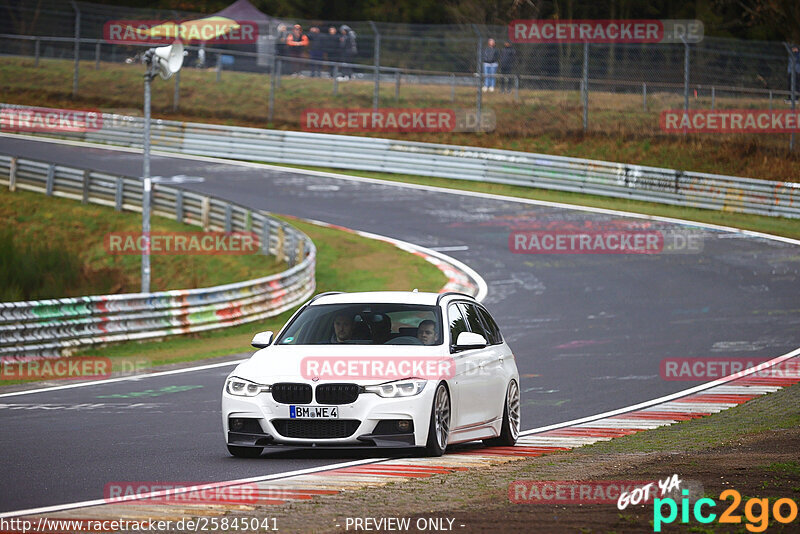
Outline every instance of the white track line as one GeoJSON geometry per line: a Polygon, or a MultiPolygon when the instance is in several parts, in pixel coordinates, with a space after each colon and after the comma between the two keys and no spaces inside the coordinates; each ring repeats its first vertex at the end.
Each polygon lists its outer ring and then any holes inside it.
{"type": "Polygon", "coordinates": [[[119,382],[139,380],[149,378],[186,373],[196,371],[234,365],[246,361],[246,359],[232,361],[173,370],[106,379],[92,381],[66,385],[49,387],[15,392],[0,394],[0,398],[24,395],[61,390],[70,389],[93,386],[119,382]]]}

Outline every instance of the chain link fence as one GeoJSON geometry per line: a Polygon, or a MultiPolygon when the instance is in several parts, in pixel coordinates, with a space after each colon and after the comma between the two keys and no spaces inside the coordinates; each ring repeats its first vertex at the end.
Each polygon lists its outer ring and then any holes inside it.
{"type": "MultiPolygon", "coordinates": [[[[697,44],[589,44],[577,43],[511,44],[512,60],[502,64],[495,77],[483,74],[481,56],[489,38],[495,39],[500,50],[508,39],[507,26],[431,25],[265,18],[258,21],[259,35],[255,44],[188,45],[182,74],[176,78],[170,104],[173,111],[192,107],[191,83],[228,82],[227,72],[256,76],[246,97],[260,103],[258,111],[248,110],[247,117],[262,124],[299,128],[303,108],[327,106],[342,108],[443,107],[474,110],[478,117],[491,110],[498,134],[515,137],[583,132],[639,136],[676,135],[662,132],[658,120],[664,110],[707,109],[741,109],[786,110],[794,107],[789,78],[790,58],[784,43],[741,40],[707,37],[697,44]],[[291,55],[282,38],[281,24],[289,28],[296,23],[306,32],[313,26],[321,30],[310,49],[291,55]],[[356,47],[346,51],[324,40],[329,28],[350,27],[356,47]]],[[[56,83],[72,84],[73,97],[83,93],[80,70],[141,69],[141,65],[124,63],[148,46],[110,44],[103,39],[103,26],[112,19],[183,20],[202,17],[198,13],[127,8],[45,0],[38,9],[21,2],[12,11],[16,16],[0,19],[0,56],[26,67],[47,68],[51,59],[73,61],[72,77],[56,83]]],[[[785,147],[789,134],[716,134],[715,140],[740,136],[764,145],[785,147]]],[[[214,100],[229,98],[223,90],[214,100]]]]}

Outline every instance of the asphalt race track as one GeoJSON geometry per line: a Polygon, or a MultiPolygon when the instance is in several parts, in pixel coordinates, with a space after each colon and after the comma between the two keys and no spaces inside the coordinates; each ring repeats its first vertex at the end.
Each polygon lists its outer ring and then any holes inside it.
{"type": "MultiPolygon", "coordinates": [[[[521,378],[524,429],[568,420],[652,399],[700,383],[661,379],[660,366],[662,359],[702,357],[768,359],[800,347],[800,253],[794,245],[720,231],[653,222],[648,229],[692,233],[702,239],[702,252],[645,255],[599,254],[512,254],[509,249],[509,232],[566,220],[583,229],[605,223],[642,225],[645,221],[618,216],[375,183],[316,176],[296,172],[155,156],[152,161],[152,175],[184,174],[205,177],[206,182],[185,187],[255,208],[324,221],[436,248],[468,264],[484,277],[490,290],[484,303],[492,310],[516,356],[521,378]]],[[[346,454],[280,453],[254,461],[232,459],[225,450],[219,412],[220,391],[229,366],[201,371],[0,399],[0,445],[4,452],[0,463],[7,489],[0,494],[0,512],[102,498],[105,484],[115,481],[215,481],[291,471],[365,456],[346,454]]],[[[136,176],[141,172],[141,154],[0,137],[0,153],[136,176]]]]}

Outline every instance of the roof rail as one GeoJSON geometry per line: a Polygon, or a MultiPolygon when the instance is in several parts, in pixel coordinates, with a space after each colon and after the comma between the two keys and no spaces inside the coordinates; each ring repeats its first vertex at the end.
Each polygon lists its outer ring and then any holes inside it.
{"type": "Polygon", "coordinates": [[[454,292],[450,291],[448,292],[440,293],[437,298],[436,305],[440,305],[439,304],[442,298],[449,296],[461,296],[466,297],[472,300],[475,300],[474,296],[461,292],[454,292]]]}
{"type": "Polygon", "coordinates": [[[329,295],[337,294],[341,294],[345,292],[339,291],[327,291],[329,292],[324,292],[316,295],[309,300],[308,304],[314,303],[313,302],[321,297],[329,295]]]}

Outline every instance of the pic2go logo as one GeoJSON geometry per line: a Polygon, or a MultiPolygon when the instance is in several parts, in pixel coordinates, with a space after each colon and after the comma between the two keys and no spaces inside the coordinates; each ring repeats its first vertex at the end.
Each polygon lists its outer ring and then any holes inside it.
{"type": "MultiPolygon", "coordinates": [[[[780,523],[787,524],[793,522],[798,516],[798,507],[796,502],[788,498],[782,498],[775,501],[770,509],[768,498],[748,498],[744,507],[744,514],[747,521],[745,527],[748,531],[757,533],[765,531],[769,524],[771,511],[773,518],[780,523]],[[753,509],[758,508],[758,513],[753,509]]],[[[713,508],[718,504],[711,498],[700,498],[691,506],[688,498],[689,490],[682,490],[682,497],[680,507],[681,523],[687,524],[690,519],[690,510],[696,521],[705,524],[711,523],[717,518],[716,514],[710,512],[704,513],[704,507],[713,508]]],[[[654,532],[661,532],[661,524],[671,524],[677,519],[679,509],[675,500],[671,498],[655,498],[653,503],[654,507],[653,518],[654,532]],[[669,511],[665,517],[665,506],[669,511]]],[[[742,502],[742,498],[738,490],[728,489],[720,493],[719,498],[722,502],[732,497],[733,501],[719,517],[719,523],[734,524],[742,524],[742,516],[734,513],[742,502]]]]}

